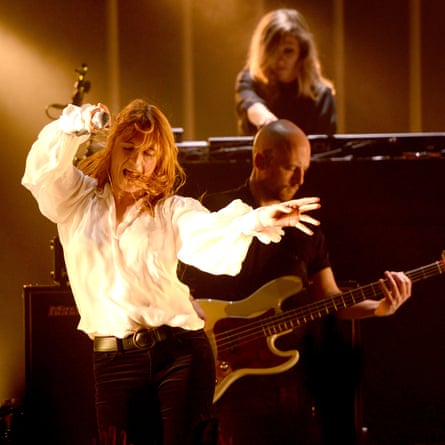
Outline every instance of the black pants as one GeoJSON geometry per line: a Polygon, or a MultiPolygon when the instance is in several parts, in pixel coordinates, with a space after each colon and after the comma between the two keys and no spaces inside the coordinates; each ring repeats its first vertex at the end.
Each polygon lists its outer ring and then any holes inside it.
{"type": "Polygon", "coordinates": [[[205,423],[209,421],[215,382],[215,369],[213,353],[204,330],[198,331],[186,331],[160,342],[148,349],[135,349],[112,352],[94,352],[94,361],[96,392],[96,408],[99,431],[103,432],[113,428],[121,438],[126,434],[125,445],[193,445],[202,443],[201,438],[205,423]]]}

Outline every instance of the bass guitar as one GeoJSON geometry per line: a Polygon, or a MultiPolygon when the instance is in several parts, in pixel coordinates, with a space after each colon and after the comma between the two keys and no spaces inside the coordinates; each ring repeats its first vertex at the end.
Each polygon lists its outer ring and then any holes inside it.
{"type": "MultiPolygon", "coordinates": [[[[302,327],[309,322],[326,316],[365,300],[382,298],[383,294],[378,281],[359,287],[337,295],[295,308],[286,310],[281,309],[282,302],[287,298],[300,292],[303,288],[301,280],[295,276],[283,276],[267,283],[245,299],[238,301],[229,301],[206,299],[197,300],[206,315],[206,331],[212,345],[216,361],[216,372],[217,376],[214,402],[218,401],[232,383],[243,376],[257,374],[273,374],[286,371],[296,364],[299,358],[299,352],[295,350],[282,351],[275,346],[275,342],[278,337],[302,327]]],[[[445,250],[440,260],[405,273],[414,283],[445,272],[445,250]]]]}

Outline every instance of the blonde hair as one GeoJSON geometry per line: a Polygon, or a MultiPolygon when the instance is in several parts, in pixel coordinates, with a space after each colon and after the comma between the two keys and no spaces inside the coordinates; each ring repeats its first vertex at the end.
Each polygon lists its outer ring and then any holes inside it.
{"type": "Polygon", "coordinates": [[[272,10],[264,15],[257,25],[252,36],[246,65],[250,72],[253,79],[260,82],[273,90],[275,81],[269,75],[271,57],[277,48],[283,35],[290,35],[296,38],[300,46],[300,59],[298,65],[297,78],[299,95],[305,96],[316,99],[320,91],[328,87],[335,93],[333,83],[323,76],[314,37],[310,31],[305,19],[300,12],[294,9],[283,9],[272,10]]]}
{"type": "Polygon", "coordinates": [[[87,175],[97,179],[98,183],[98,188],[103,189],[106,183],[111,183],[110,175],[112,154],[117,137],[125,132],[145,134],[144,143],[156,147],[157,165],[151,177],[141,179],[141,186],[144,190],[143,201],[145,208],[152,212],[154,207],[157,203],[174,194],[185,182],[185,174],[178,160],[178,151],[171,127],[166,117],[159,108],[146,102],[142,99],[135,99],[126,106],[114,119],[107,138],[107,143],[105,148],[82,160],[76,166],[87,175]]]}

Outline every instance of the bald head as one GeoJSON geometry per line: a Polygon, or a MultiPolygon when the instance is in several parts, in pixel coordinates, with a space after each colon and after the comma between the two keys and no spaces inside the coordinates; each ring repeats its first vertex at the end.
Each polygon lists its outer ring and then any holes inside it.
{"type": "Polygon", "coordinates": [[[252,154],[252,170],[249,180],[250,188],[257,202],[263,205],[268,203],[292,199],[304,182],[305,174],[310,165],[311,153],[311,148],[309,140],[304,132],[296,125],[289,120],[280,119],[270,123],[259,130],[254,139],[252,154]]]}
{"type": "Polygon", "coordinates": [[[292,149],[308,151],[310,157],[310,143],[306,135],[299,127],[289,120],[280,119],[270,123],[259,130],[254,138],[253,147],[253,153],[261,153],[272,152],[275,150],[287,150],[292,149]]]}

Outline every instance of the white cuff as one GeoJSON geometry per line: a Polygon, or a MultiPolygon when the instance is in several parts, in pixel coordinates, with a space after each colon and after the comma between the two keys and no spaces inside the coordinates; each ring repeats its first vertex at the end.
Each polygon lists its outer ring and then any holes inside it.
{"type": "Polygon", "coordinates": [[[70,104],[62,110],[62,114],[58,120],[59,126],[61,130],[68,134],[74,134],[78,136],[86,134],[90,134],[89,133],[91,117],[91,112],[95,107],[95,105],[85,104],[80,107],[72,104],[70,104]]]}

